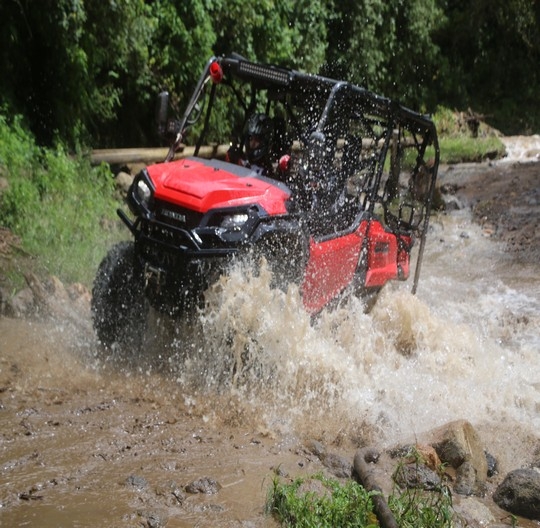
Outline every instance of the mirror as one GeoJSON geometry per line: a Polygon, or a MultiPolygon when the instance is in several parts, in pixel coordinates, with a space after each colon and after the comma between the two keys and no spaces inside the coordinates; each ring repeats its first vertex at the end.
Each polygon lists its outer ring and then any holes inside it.
{"type": "Polygon", "coordinates": [[[169,99],[169,93],[166,91],[164,91],[158,94],[156,106],[156,121],[158,128],[158,132],[161,137],[165,136],[167,132],[168,113],[169,99]]]}

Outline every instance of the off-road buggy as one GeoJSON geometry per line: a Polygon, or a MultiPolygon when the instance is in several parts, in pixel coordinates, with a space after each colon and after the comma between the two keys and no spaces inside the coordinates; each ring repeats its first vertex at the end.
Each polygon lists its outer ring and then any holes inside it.
{"type": "Polygon", "coordinates": [[[313,315],[351,294],[372,300],[389,280],[406,280],[410,275],[411,249],[419,242],[412,291],[417,287],[438,163],[439,151],[435,126],[429,118],[360,87],[344,82],[283,67],[250,62],[237,55],[209,59],[181,119],[168,119],[169,96],[165,91],[158,96],[157,123],[162,135],[170,137],[171,148],[164,163],[150,165],[136,175],[126,198],[133,218],[120,209],[118,214],[133,235],[133,242],[124,242],[112,248],[99,267],[93,289],[93,321],[98,337],[105,346],[138,344],[150,306],[178,318],[202,303],[205,290],[225,272],[234,258],[266,259],[278,288],[294,282],[299,286],[305,310],[313,315]],[[246,142],[246,122],[257,111],[271,118],[270,169],[265,175],[253,166],[231,162],[226,152],[241,152],[246,142]]]}

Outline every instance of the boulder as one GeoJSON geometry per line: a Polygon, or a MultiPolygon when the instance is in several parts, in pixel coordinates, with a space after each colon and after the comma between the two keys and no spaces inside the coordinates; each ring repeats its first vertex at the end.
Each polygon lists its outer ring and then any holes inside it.
{"type": "Polygon", "coordinates": [[[464,522],[464,526],[487,526],[493,528],[496,520],[489,508],[484,504],[478,500],[472,497],[465,497],[453,504],[453,509],[457,516],[464,522]]]}
{"type": "Polygon", "coordinates": [[[492,498],[499,507],[516,515],[535,520],[540,520],[540,472],[535,469],[517,469],[508,473],[503,481],[497,488],[492,498]]]}
{"type": "Polygon", "coordinates": [[[15,318],[19,318],[32,316],[36,310],[34,296],[30,288],[24,288],[12,296],[5,293],[2,296],[2,315],[15,318]]]}
{"type": "Polygon", "coordinates": [[[425,465],[421,464],[408,464],[399,467],[394,476],[396,483],[402,488],[416,488],[428,490],[438,490],[441,484],[441,479],[437,473],[425,465]]]}
{"type": "Polygon", "coordinates": [[[482,495],[484,492],[488,469],[485,451],[478,434],[470,423],[465,420],[457,420],[435,430],[431,434],[430,444],[434,447],[441,461],[447,464],[456,470],[456,481],[454,491],[462,495],[482,495]]]}
{"type": "Polygon", "coordinates": [[[342,456],[334,453],[326,453],[321,459],[321,461],[326,468],[335,476],[339,478],[351,478],[353,472],[353,468],[352,464],[349,460],[342,456]]]}
{"type": "Polygon", "coordinates": [[[325,446],[320,442],[316,440],[310,440],[306,442],[305,448],[312,454],[316,456],[329,471],[330,473],[339,478],[351,478],[353,471],[353,467],[351,462],[343,456],[333,453],[327,451],[325,446]]]}
{"type": "Polygon", "coordinates": [[[115,176],[115,181],[116,187],[120,190],[123,195],[127,194],[129,188],[134,178],[132,175],[126,172],[120,172],[115,176]]]}

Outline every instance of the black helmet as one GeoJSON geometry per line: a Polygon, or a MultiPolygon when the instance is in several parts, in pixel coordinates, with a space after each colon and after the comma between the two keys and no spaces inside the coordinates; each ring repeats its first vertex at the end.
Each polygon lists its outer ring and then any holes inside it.
{"type": "Polygon", "coordinates": [[[245,144],[246,155],[250,163],[254,163],[258,162],[268,154],[272,138],[273,129],[272,120],[266,114],[260,113],[251,116],[248,122],[245,144]]]}

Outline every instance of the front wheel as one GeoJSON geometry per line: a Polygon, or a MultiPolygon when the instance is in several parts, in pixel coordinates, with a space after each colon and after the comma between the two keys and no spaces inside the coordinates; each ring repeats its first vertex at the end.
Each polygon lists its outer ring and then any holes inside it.
{"type": "Polygon", "coordinates": [[[99,340],[106,349],[137,352],[141,346],[147,324],[148,310],[148,303],[145,298],[144,293],[143,275],[135,257],[134,243],[125,241],[114,245],[99,266],[93,285],[91,306],[93,325],[99,340]]]}

